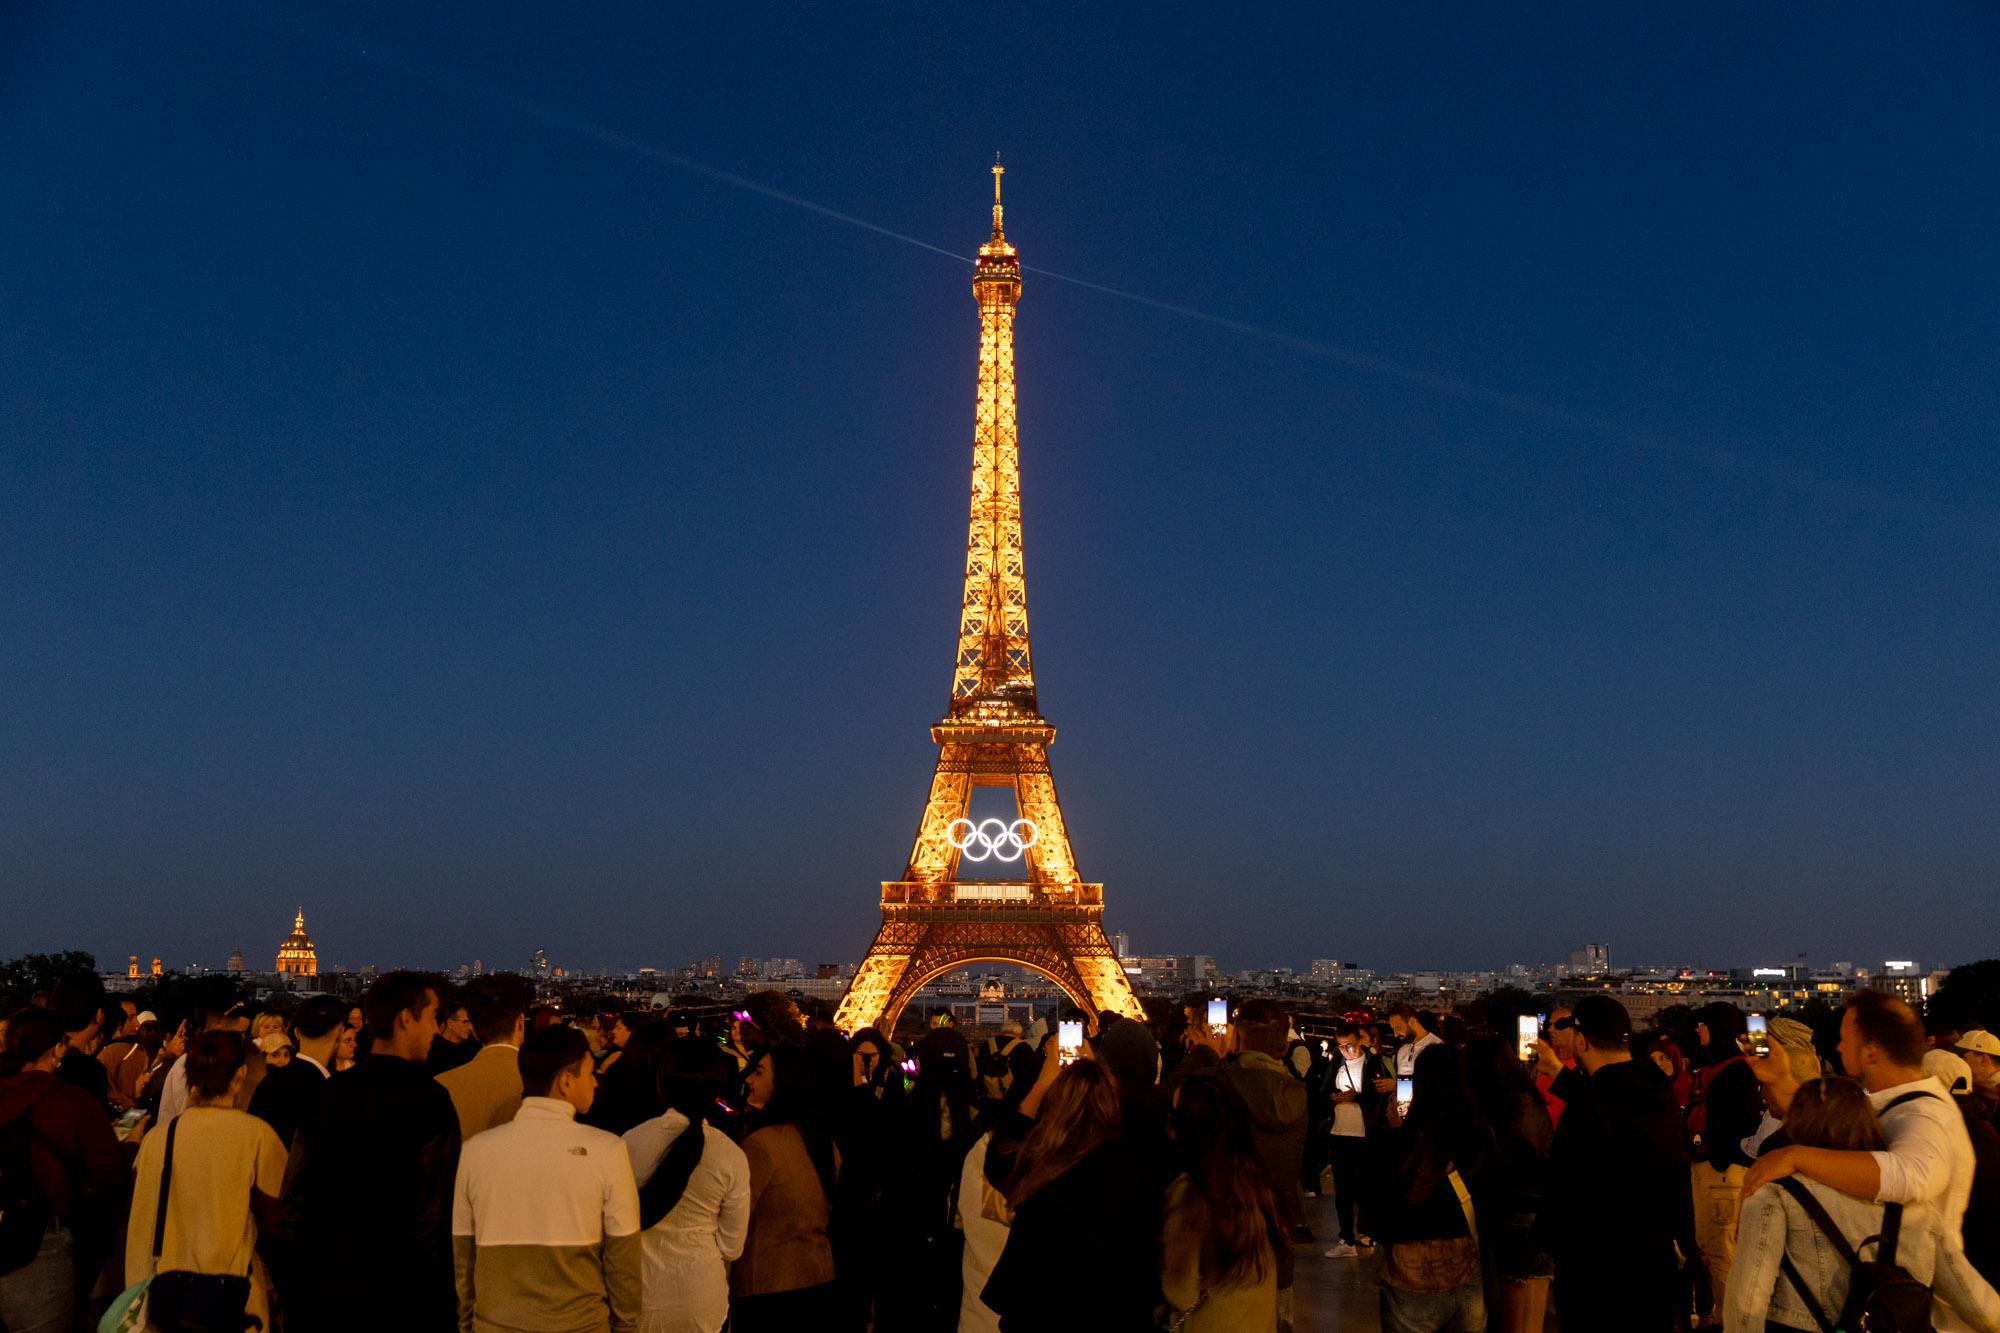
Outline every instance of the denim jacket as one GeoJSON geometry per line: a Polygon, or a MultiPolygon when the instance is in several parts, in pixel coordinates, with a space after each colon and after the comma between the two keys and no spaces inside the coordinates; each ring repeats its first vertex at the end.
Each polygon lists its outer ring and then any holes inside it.
{"type": "MultiPolygon", "coordinates": [[[[1738,1238],[1724,1301],[1724,1333],[1764,1333],[1767,1320],[1803,1331],[1819,1328],[1779,1261],[1787,1255],[1829,1318],[1838,1316],[1848,1293],[1849,1270],[1837,1251],[1787,1191],[1774,1184],[1762,1187],[1742,1201],[1738,1238]]],[[[1936,1305],[1942,1302],[1980,1333],[2000,1333],[2000,1296],[1971,1266],[1954,1238],[1948,1242],[1941,1213],[1933,1204],[1911,1204],[1904,1207],[1896,1262],[1917,1280],[1932,1285],[1936,1305]]],[[[1814,1181],[1795,1176],[1814,1194],[1852,1247],[1882,1231],[1883,1205],[1855,1198],[1814,1181]]],[[[1876,1257],[1871,1249],[1862,1251],[1864,1260],[1876,1257]]]]}

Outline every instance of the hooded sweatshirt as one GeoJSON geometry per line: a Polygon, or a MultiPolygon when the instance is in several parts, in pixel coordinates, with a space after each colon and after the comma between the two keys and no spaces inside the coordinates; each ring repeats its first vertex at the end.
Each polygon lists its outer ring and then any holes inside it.
{"type": "MultiPolygon", "coordinates": [[[[1260,1051],[1243,1051],[1222,1062],[1221,1073],[1242,1098],[1249,1115],[1254,1146],[1272,1181],[1282,1224],[1289,1233],[1303,1218],[1303,1197],[1298,1183],[1308,1125],[1308,1092],[1305,1084],[1281,1061],[1260,1051]]],[[[1278,1283],[1280,1291],[1293,1285],[1289,1257],[1282,1257],[1278,1283]]]]}

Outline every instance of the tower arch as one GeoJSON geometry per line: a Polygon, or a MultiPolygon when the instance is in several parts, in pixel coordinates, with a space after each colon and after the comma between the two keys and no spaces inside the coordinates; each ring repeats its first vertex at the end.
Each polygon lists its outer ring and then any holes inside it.
{"type": "Polygon", "coordinates": [[[927,959],[928,969],[919,973],[906,971],[907,984],[898,987],[898,994],[893,994],[878,1023],[885,1035],[892,1034],[902,1012],[921,988],[948,971],[983,962],[1010,964],[1028,969],[1054,983],[1071,1003],[1082,1009],[1091,1010],[1092,998],[1074,973],[1065,976],[1053,965],[1025,956],[1025,951],[1010,952],[1002,948],[966,949],[963,956],[952,956],[951,950],[942,950],[927,959]]]}

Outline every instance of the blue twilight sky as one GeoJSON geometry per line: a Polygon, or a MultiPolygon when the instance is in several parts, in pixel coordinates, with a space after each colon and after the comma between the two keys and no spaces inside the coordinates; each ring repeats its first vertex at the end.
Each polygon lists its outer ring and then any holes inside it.
{"type": "Polygon", "coordinates": [[[1991,6],[1034,7],[279,4],[12,4],[0,13],[0,955],[64,946],[185,961],[271,955],[300,903],[326,962],[512,965],[538,946],[572,967],[666,966],[712,952],[856,959],[914,832],[949,683],[969,463],[976,315],[964,263],[675,165],[684,157],[964,255],[984,238],[993,151],[1006,154],[1010,236],[1029,264],[1285,336],[1267,339],[1030,273],[1017,326],[1031,618],[1058,782],[1082,868],[1140,952],[1211,952],[1228,968],[1350,958],[1378,968],[1506,965],[1606,938],[1624,962],[1990,955],[2000,856],[2000,11],[1991,6]]]}

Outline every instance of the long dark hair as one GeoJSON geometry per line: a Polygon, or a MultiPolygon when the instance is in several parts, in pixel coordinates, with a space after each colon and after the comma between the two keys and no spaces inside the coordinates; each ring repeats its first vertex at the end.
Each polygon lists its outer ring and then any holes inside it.
{"type": "Polygon", "coordinates": [[[1201,1237],[1200,1268],[1203,1284],[1211,1287],[1256,1284],[1265,1277],[1265,1247],[1268,1243],[1274,1255],[1290,1246],[1291,1237],[1269,1221],[1278,1215],[1277,1196],[1252,1140],[1248,1113],[1239,1093],[1219,1076],[1203,1073],[1185,1079],[1175,1093],[1173,1114],[1176,1140],[1187,1182],[1186,1204],[1193,1209],[1201,1237]]]}
{"type": "Polygon", "coordinates": [[[1404,1125],[1416,1135],[1416,1143],[1400,1172],[1407,1187],[1421,1180],[1439,1180],[1454,1166],[1463,1176],[1480,1168],[1492,1139],[1467,1082],[1465,1056],[1456,1048],[1442,1042],[1421,1051],[1414,1066],[1411,1110],[1404,1125]]]}
{"type": "Polygon", "coordinates": [[[800,1134],[830,1205],[834,1198],[837,1175],[832,1137],[818,1103],[816,1082],[810,1058],[801,1048],[768,1046],[752,1059],[770,1062],[774,1078],[774,1089],[768,1104],[752,1113],[749,1132],[791,1124],[800,1134]]]}
{"type": "Polygon", "coordinates": [[[850,1051],[856,1051],[864,1042],[873,1044],[877,1051],[877,1058],[868,1073],[868,1087],[879,1089],[887,1085],[889,1072],[893,1063],[891,1043],[875,1027],[865,1027],[854,1033],[850,1040],[850,1051]]]}
{"type": "Polygon", "coordinates": [[[686,1117],[689,1123],[663,1155],[648,1178],[639,1187],[641,1228],[650,1228],[664,1218],[678,1202],[702,1157],[709,1118],[724,1111],[721,1100],[729,1094],[736,1072],[734,1060],[713,1043],[695,1036],[672,1040],[659,1060],[658,1093],[664,1105],[686,1117]]]}
{"type": "Polygon", "coordinates": [[[1051,1085],[1020,1150],[1016,1165],[1016,1178],[1007,1195],[1012,1206],[1019,1208],[1026,1200],[1100,1147],[1119,1143],[1122,1131],[1121,1107],[1112,1074],[1099,1061],[1084,1058],[1066,1067],[1051,1085]]]}
{"type": "Polygon", "coordinates": [[[1545,1103],[1513,1044],[1497,1034],[1487,1034],[1471,1040],[1463,1049],[1466,1082],[1478,1111],[1491,1131],[1494,1145],[1515,1168],[1527,1169],[1538,1162],[1514,1159],[1527,1155],[1545,1159],[1552,1143],[1553,1127],[1545,1103]]]}

